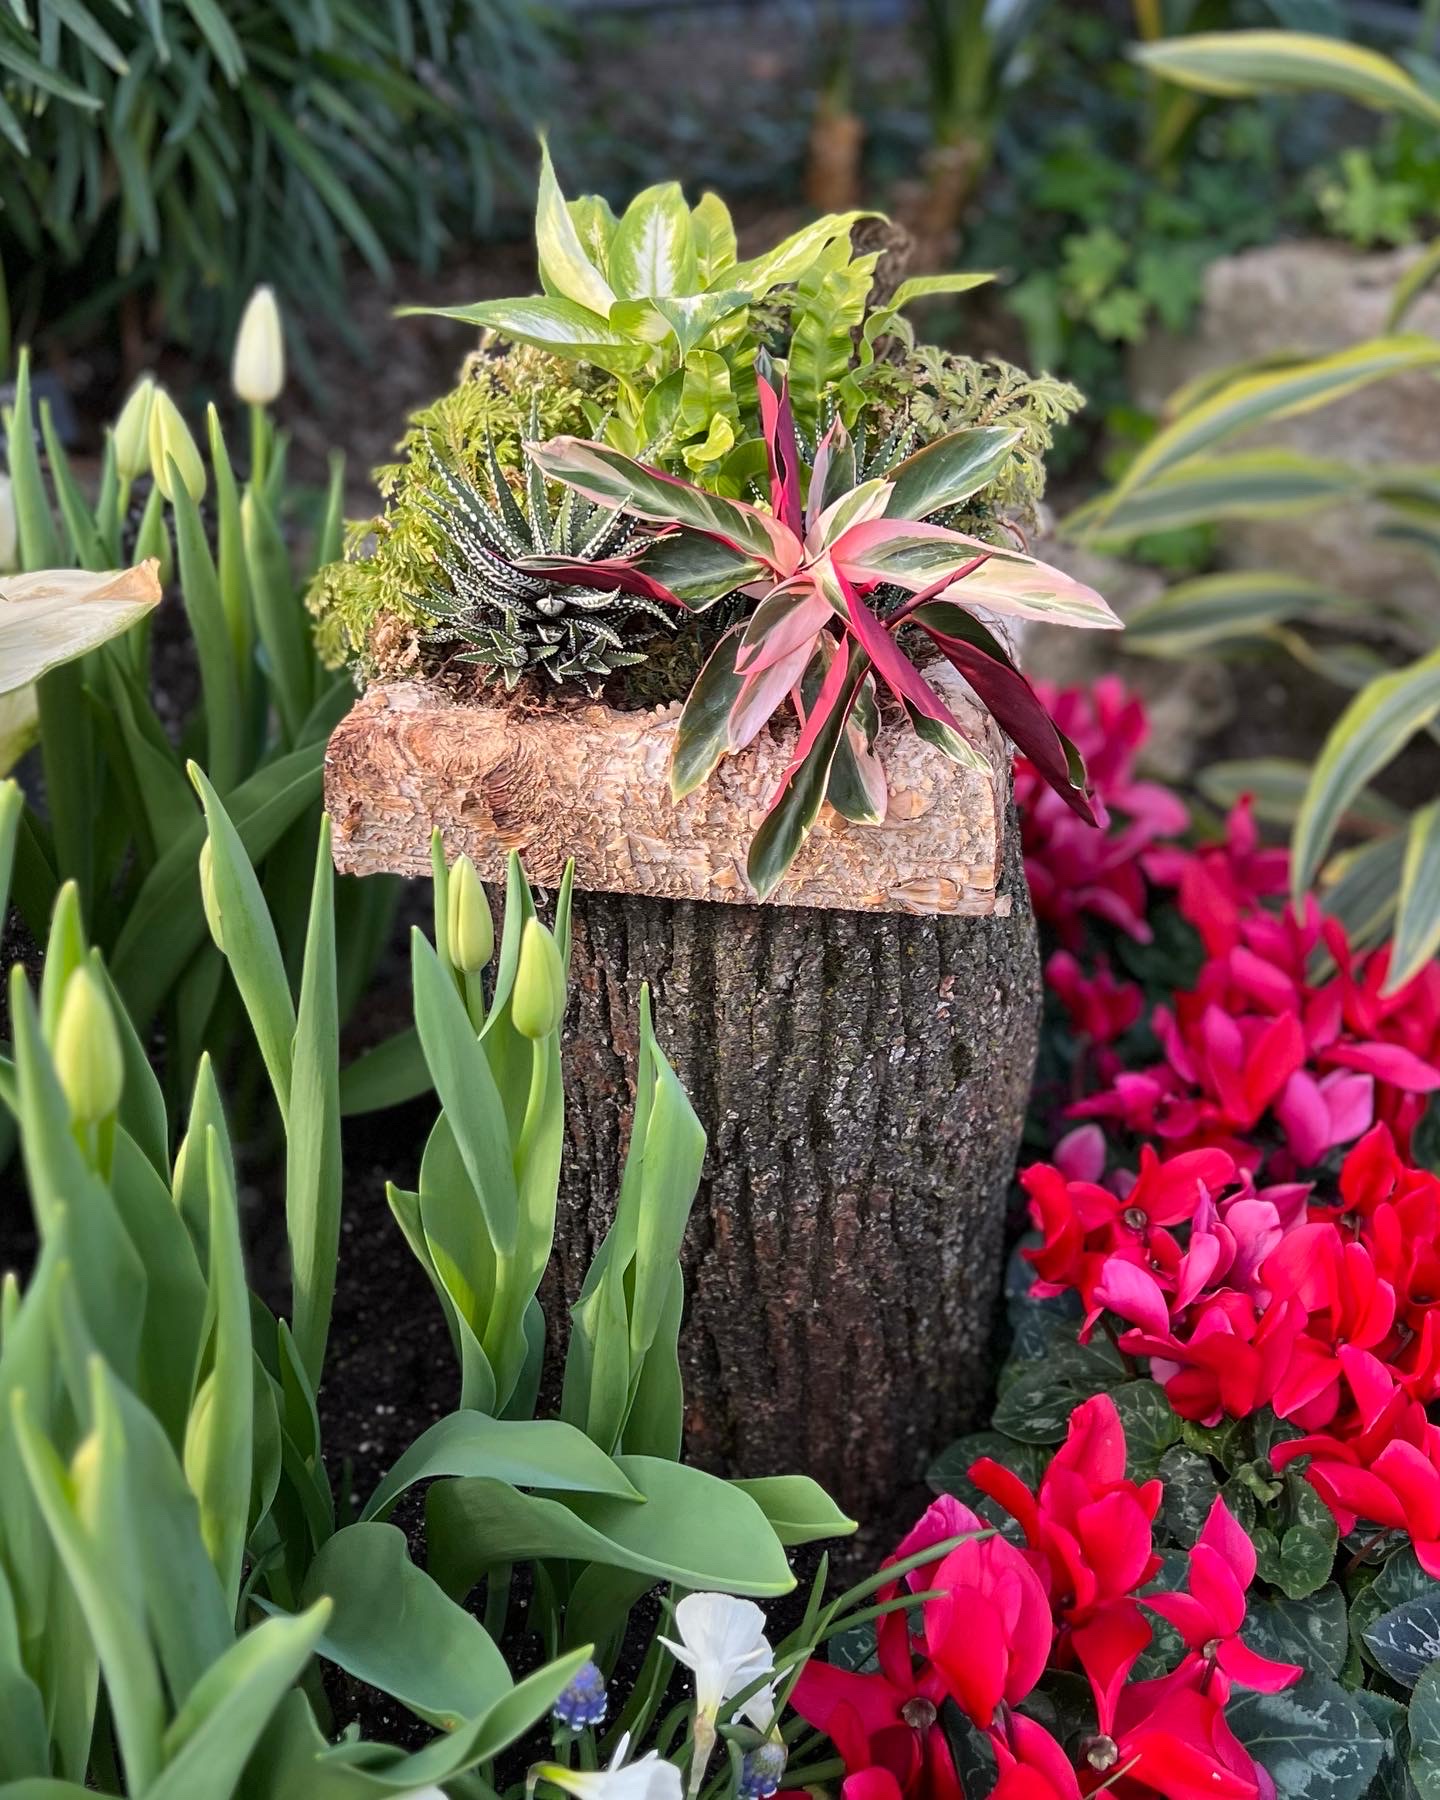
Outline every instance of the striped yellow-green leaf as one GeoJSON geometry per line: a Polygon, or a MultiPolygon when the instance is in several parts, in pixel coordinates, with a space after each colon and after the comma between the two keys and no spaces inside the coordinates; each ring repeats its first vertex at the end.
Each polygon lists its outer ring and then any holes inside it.
{"type": "MultiPolygon", "coordinates": [[[[1351,945],[1359,948],[1375,942],[1385,935],[1394,911],[1403,865],[1405,836],[1398,832],[1376,842],[1363,845],[1333,858],[1326,871],[1326,884],[1320,897],[1324,912],[1342,921],[1351,945]]],[[[1317,953],[1315,963],[1333,967],[1328,956],[1317,953]]]]}
{"type": "Polygon", "coordinates": [[[1296,827],[1292,858],[1292,885],[1297,900],[1310,887],[1341,820],[1352,799],[1373,776],[1389,764],[1415,733],[1429,724],[1440,710],[1440,649],[1406,668],[1373,680],[1353,698],[1332,729],[1318,758],[1296,827]]]}
{"type": "Polygon", "coordinates": [[[1194,458],[1112,502],[1103,495],[1074,511],[1064,523],[1067,537],[1112,541],[1193,525],[1231,519],[1276,517],[1299,514],[1365,493],[1369,484],[1366,472],[1345,463],[1278,448],[1241,452],[1210,458],[1194,458]]]}
{"type": "Polygon", "coordinates": [[[1135,58],[1163,79],[1208,93],[1236,97],[1274,92],[1318,91],[1335,94],[1380,111],[1401,111],[1432,126],[1440,125],[1440,101],[1392,59],[1360,45],[1320,34],[1272,30],[1250,30],[1233,32],[1201,32],[1137,48],[1135,58]]]}
{"type": "Polygon", "coordinates": [[[1283,620],[1352,615],[1359,610],[1356,602],[1319,583],[1283,571],[1247,570],[1204,576],[1176,584],[1156,600],[1134,612],[1127,623],[1125,648],[1144,654],[1168,657],[1264,635],[1283,620]]]}
{"type": "MultiPolygon", "coordinates": [[[[1244,794],[1252,797],[1256,817],[1267,823],[1290,828],[1298,814],[1311,778],[1310,765],[1290,758],[1260,757],[1213,763],[1197,773],[1196,782],[1202,796],[1218,809],[1228,812],[1244,794]]],[[[1356,795],[1341,825],[1391,830],[1405,824],[1404,811],[1368,787],[1356,795]]]]}
{"type": "Polygon", "coordinates": [[[1418,334],[1400,334],[1372,339],[1344,350],[1264,374],[1245,376],[1222,387],[1175,419],[1138,454],[1115,491],[1115,498],[1134,492],[1147,482],[1225,438],[1253,427],[1305,413],[1370,383],[1411,370],[1440,365],[1440,341],[1418,334]]]}
{"type": "Polygon", "coordinates": [[[1386,330],[1393,330],[1401,323],[1413,305],[1440,275],[1440,239],[1419,255],[1396,284],[1386,318],[1386,330]]]}
{"type": "Polygon", "coordinates": [[[1434,801],[1413,813],[1406,836],[1394,936],[1385,992],[1393,992],[1413,978],[1440,950],[1440,801],[1434,801]]]}

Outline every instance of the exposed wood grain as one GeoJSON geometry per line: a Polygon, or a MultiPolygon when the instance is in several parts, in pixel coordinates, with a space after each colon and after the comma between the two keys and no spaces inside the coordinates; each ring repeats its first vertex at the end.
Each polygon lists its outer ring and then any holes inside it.
{"type": "MultiPolygon", "coordinates": [[[[576,857],[578,888],[689,900],[753,903],[744,875],[745,851],[791,753],[794,729],[763,733],[742,756],[727,759],[705,787],[677,805],[669,798],[667,772],[679,708],[620,713],[599,705],[534,715],[458,702],[430,686],[403,683],[372,686],[334,732],[326,759],[326,804],[334,825],[334,862],[343,873],[427,873],[431,827],[440,826],[450,858],[467,852],[486,879],[501,876],[508,851],[520,849],[533,882],[553,887],[568,856],[576,857]]],[[[879,912],[989,914],[997,908],[1007,754],[993,723],[944,671],[934,680],[993,765],[987,772],[960,767],[904,729],[883,727],[877,747],[891,784],[888,817],[881,826],[852,826],[828,809],[768,904],[879,912]]]]}

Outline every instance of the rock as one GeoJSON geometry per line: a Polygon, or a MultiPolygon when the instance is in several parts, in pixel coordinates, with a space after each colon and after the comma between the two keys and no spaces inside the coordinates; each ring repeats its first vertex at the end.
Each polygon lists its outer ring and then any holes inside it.
{"type": "MultiPolygon", "coordinates": [[[[1137,403],[1158,413],[1178,386],[1198,375],[1281,350],[1332,352],[1382,333],[1394,286],[1420,252],[1407,250],[1365,255],[1332,243],[1300,241],[1268,246],[1216,261],[1208,271],[1198,326],[1186,337],[1156,336],[1138,347],[1132,359],[1131,384],[1137,403]]],[[[1384,509],[1359,503],[1276,520],[1227,522],[1221,559],[1229,566],[1286,568],[1360,596],[1382,597],[1440,609],[1434,574],[1421,555],[1373,536],[1384,509]]],[[[1432,373],[1419,372],[1363,388],[1320,409],[1232,440],[1247,447],[1271,443],[1369,468],[1385,463],[1434,463],[1440,455],[1440,390],[1432,373]]],[[[1405,330],[1440,336],[1440,291],[1423,295],[1405,321],[1405,330]]]]}

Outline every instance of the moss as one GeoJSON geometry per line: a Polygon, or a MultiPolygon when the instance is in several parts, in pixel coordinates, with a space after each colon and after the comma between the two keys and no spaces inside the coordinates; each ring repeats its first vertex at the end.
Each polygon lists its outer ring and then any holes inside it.
{"type": "Polygon", "coordinates": [[[536,349],[489,343],[467,359],[456,387],[411,417],[393,463],[374,470],[374,479],[385,504],[378,516],[347,522],[342,558],[318,571],[307,594],[319,653],[329,668],[353,662],[363,677],[397,673],[417,662],[420,637],[436,620],[423,604],[423,595],[436,584],[440,526],[422,496],[437,492],[430,445],[474,482],[489,438],[503,467],[515,469],[537,399],[541,438],[569,432],[590,433],[593,415],[585,407],[605,409],[607,377],[587,374],[536,349]]]}

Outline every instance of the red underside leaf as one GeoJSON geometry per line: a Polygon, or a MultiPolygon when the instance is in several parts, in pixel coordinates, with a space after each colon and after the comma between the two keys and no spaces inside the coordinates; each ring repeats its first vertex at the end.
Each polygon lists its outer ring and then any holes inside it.
{"type": "Polygon", "coordinates": [[[1083,763],[1077,750],[1056,726],[1030,684],[1010,660],[999,643],[983,625],[954,604],[937,602],[918,608],[909,620],[925,632],[948,661],[964,676],[993,717],[1044,778],[1078,816],[1092,825],[1098,823],[1085,788],[1083,763]]]}

